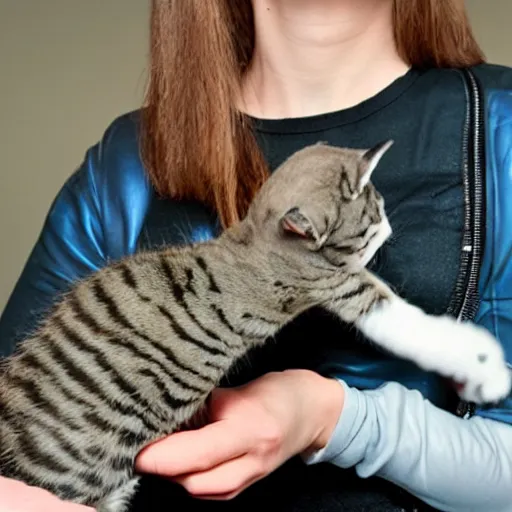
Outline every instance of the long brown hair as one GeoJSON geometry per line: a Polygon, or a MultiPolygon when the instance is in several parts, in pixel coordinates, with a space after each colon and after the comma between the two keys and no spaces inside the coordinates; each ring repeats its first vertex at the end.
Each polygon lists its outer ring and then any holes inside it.
{"type": "MultiPolygon", "coordinates": [[[[255,193],[268,176],[268,171],[247,119],[236,110],[235,99],[240,93],[242,77],[250,62],[254,45],[253,14],[251,0],[152,0],[149,84],[142,116],[141,147],[143,160],[153,184],[159,194],[169,197],[197,199],[213,209],[219,216],[222,226],[226,227],[243,217],[255,193]]],[[[484,57],[471,31],[462,0],[394,0],[394,35],[399,54],[410,65],[417,68],[440,67],[464,67],[482,63],[484,57]]]]}

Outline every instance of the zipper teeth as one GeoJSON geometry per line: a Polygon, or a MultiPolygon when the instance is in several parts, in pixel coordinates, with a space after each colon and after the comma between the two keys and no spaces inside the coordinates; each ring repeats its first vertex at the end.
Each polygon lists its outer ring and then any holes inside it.
{"type": "MultiPolygon", "coordinates": [[[[481,132],[483,128],[482,109],[482,103],[478,84],[474,76],[469,70],[465,70],[466,88],[469,81],[470,97],[468,103],[467,113],[469,121],[465,123],[465,154],[469,155],[468,149],[469,139],[469,124],[473,122],[472,158],[473,168],[473,190],[471,191],[469,175],[469,165],[467,155],[465,159],[465,171],[464,182],[465,194],[470,194],[466,198],[468,207],[466,209],[465,222],[469,224],[469,229],[465,229],[465,233],[469,235],[469,244],[466,244],[466,237],[464,237],[464,247],[462,260],[462,275],[467,274],[466,289],[462,295],[463,299],[457,316],[459,320],[472,320],[478,311],[478,295],[479,273],[482,251],[482,228],[484,192],[483,188],[482,167],[484,153],[483,142],[481,132]],[[473,199],[473,204],[471,209],[471,194],[473,199]],[[469,275],[466,271],[469,262],[469,275]]],[[[460,400],[456,413],[467,420],[475,413],[475,405],[460,400]]]]}
{"type": "Polygon", "coordinates": [[[482,225],[483,180],[482,179],[482,158],[483,156],[481,135],[482,123],[482,109],[481,100],[477,83],[472,73],[468,73],[473,91],[474,109],[474,145],[473,149],[474,167],[474,205],[473,210],[474,214],[473,237],[473,256],[470,270],[468,286],[468,293],[461,309],[467,309],[467,319],[473,319],[477,312],[478,306],[478,286],[482,247],[482,239],[481,235],[482,225]],[[468,297],[469,293],[473,293],[473,297],[468,297]],[[468,304],[469,299],[473,300],[468,304]]]}
{"type": "Polygon", "coordinates": [[[473,120],[474,125],[473,138],[473,162],[474,166],[473,185],[474,189],[473,194],[473,218],[471,247],[472,253],[466,290],[459,314],[459,320],[471,320],[477,312],[477,306],[479,268],[481,256],[481,236],[480,232],[482,216],[481,201],[482,195],[481,164],[481,138],[480,136],[481,124],[480,118],[481,114],[481,104],[478,87],[472,73],[467,73],[471,87],[472,93],[471,98],[473,106],[473,120]]]}
{"type": "Polygon", "coordinates": [[[468,266],[470,262],[470,254],[473,248],[473,243],[471,233],[472,229],[471,216],[471,196],[469,178],[469,137],[471,118],[471,100],[468,86],[466,80],[463,79],[463,83],[466,97],[466,107],[465,120],[463,128],[462,154],[463,162],[463,176],[464,212],[464,225],[462,241],[462,249],[460,257],[459,271],[454,290],[452,300],[447,312],[461,320],[461,313],[465,299],[466,287],[468,271],[468,266]]]}

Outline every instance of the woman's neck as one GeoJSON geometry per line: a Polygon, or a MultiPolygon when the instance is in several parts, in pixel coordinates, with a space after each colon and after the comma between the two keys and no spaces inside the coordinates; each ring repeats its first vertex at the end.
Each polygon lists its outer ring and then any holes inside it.
{"type": "Polygon", "coordinates": [[[373,96],[408,71],[408,67],[397,53],[393,37],[391,0],[253,0],[256,38],[254,57],[243,83],[243,111],[255,117],[268,118],[304,117],[351,107],[373,96]]]}

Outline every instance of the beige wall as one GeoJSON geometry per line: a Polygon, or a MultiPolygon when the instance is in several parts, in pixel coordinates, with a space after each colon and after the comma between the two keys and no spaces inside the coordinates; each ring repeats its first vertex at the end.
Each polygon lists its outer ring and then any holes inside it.
{"type": "Polygon", "coordinates": [[[469,11],[470,19],[478,39],[484,50],[488,59],[492,62],[512,66],[512,33],[510,28],[510,24],[512,20],[512,0],[465,0],[469,11]]]}
{"type": "MultiPolygon", "coordinates": [[[[38,234],[50,202],[66,178],[80,162],[87,147],[95,143],[109,123],[118,115],[139,106],[144,88],[147,42],[147,0],[0,0],[0,298],[1,311],[38,234]]],[[[512,36],[509,25],[512,14],[512,2],[508,0],[472,0],[467,2],[477,34],[492,61],[512,65],[512,36]]]]}

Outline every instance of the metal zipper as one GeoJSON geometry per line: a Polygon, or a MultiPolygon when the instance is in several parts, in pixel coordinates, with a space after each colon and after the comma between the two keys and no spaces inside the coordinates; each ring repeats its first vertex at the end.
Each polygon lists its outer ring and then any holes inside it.
{"type": "MultiPolygon", "coordinates": [[[[472,71],[465,69],[460,71],[462,75],[467,97],[467,107],[463,138],[463,181],[465,204],[464,230],[460,269],[449,311],[454,316],[460,321],[470,321],[474,319],[479,307],[479,285],[480,269],[484,246],[485,198],[485,152],[483,95],[479,84],[472,71]]],[[[460,400],[456,410],[456,414],[464,418],[469,418],[474,414],[475,405],[460,400]]]]}

